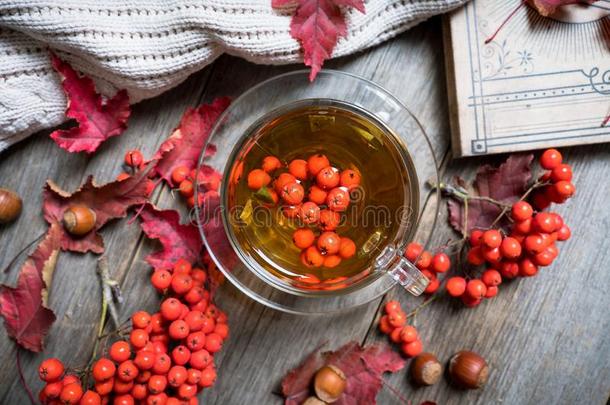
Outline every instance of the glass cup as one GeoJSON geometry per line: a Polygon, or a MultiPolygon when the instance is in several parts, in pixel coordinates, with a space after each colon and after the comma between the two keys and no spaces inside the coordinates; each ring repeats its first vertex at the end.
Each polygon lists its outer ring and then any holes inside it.
{"type": "Polygon", "coordinates": [[[236,99],[221,116],[212,130],[207,143],[200,155],[199,169],[211,168],[224,175],[219,194],[197,188],[195,198],[204,202],[196,211],[196,217],[203,241],[212,259],[228,280],[240,290],[257,301],[275,309],[298,314],[328,313],[350,308],[367,303],[385,293],[397,282],[413,295],[422,294],[429,280],[410,262],[402,256],[405,246],[414,239],[427,243],[435,226],[438,209],[438,191],[428,191],[425,183],[429,180],[438,183],[438,172],[434,153],[421,125],[402,103],[383,88],[367,80],[345,72],[323,70],[312,84],[308,80],[308,71],[302,70],[277,76],[255,86],[236,99]],[[357,274],[339,283],[323,282],[314,286],[275,276],[261,267],[241,247],[233,233],[229,200],[229,180],[243,146],[257,127],[300,105],[324,107],[347,106],[365,116],[392,136],[396,149],[400,151],[409,176],[412,190],[410,204],[401,217],[399,230],[371,257],[370,264],[357,274]],[[433,213],[432,221],[421,221],[423,209],[433,213]]]}

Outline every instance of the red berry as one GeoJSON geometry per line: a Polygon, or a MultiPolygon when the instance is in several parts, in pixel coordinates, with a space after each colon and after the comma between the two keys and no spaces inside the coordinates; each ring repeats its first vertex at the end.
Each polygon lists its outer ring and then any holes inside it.
{"type": "Polygon", "coordinates": [[[501,256],[508,259],[515,259],[519,257],[522,253],[522,249],[521,245],[518,240],[512,237],[507,237],[503,239],[500,248],[501,256]]]}
{"type": "Polygon", "coordinates": [[[169,385],[176,388],[183,384],[186,380],[188,376],[187,371],[183,366],[178,365],[172,367],[167,374],[167,378],[169,385]]]}
{"type": "Polygon", "coordinates": [[[494,286],[501,284],[502,280],[501,274],[496,270],[492,269],[488,269],[482,273],[481,278],[483,282],[487,287],[494,286]]]}
{"type": "Polygon", "coordinates": [[[171,405],[171,404],[168,397],[166,393],[161,393],[159,394],[149,395],[147,399],[146,405],[171,405]]]}
{"type": "Polygon", "coordinates": [[[309,188],[308,195],[308,200],[319,205],[325,204],[327,196],[327,192],[315,185],[314,185],[309,188]]]}
{"type": "Polygon", "coordinates": [[[554,184],[554,189],[556,193],[560,196],[564,198],[570,197],[574,194],[576,190],[574,185],[571,182],[567,181],[560,181],[554,184]]]}
{"type": "Polygon", "coordinates": [[[164,290],[170,286],[172,278],[171,273],[166,270],[160,269],[154,271],[151,277],[151,283],[156,289],[160,291],[164,290]]]}
{"type": "Polygon", "coordinates": [[[178,299],[174,298],[167,298],[161,303],[160,310],[161,314],[164,319],[171,321],[177,319],[180,315],[182,309],[182,305],[178,299]]]}
{"type": "Polygon", "coordinates": [[[288,171],[289,169],[290,174],[300,180],[306,180],[308,172],[307,161],[300,159],[295,159],[290,162],[288,166],[288,171]]]}
{"type": "Polygon", "coordinates": [[[48,382],[53,382],[58,380],[63,375],[64,371],[64,365],[59,359],[55,358],[50,358],[42,361],[38,369],[39,378],[43,381],[48,382]]]}
{"type": "Polygon", "coordinates": [[[149,341],[149,335],[145,330],[141,329],[134,329],[130,334],[130,342],[132,346],[138,349],[140,349],[144,347],[149,341]]]}
{"type": "Polygon", "coordinates": [[[546,245],[545,241],[541,234],[535,233],[537,234],[532,234],[527,236],[524,241],[524,248],[530,253],[534,254],[542,252],[546,245]]]}
{"type": "Polygon", "coordinates": [[[292,175],[288,173],[283,173],[278,176],[274,183],[274,187],[277,192],[280,193],[285,186],[289,184],[297,182],[297,178],[292,175]]]}
{"type": "Polygon", "coordinates": [[[161,375],[152,375],[148,381],[147,388],[148,386],[148,391],[153,394],[157,394],[162,392],[166,390],[167,384],[167,379],[165,376],[161,375]]]}
{"type": "Polygon", "coordinates": [[[498,287],[496,286],[489,286],[486,291],[485,298],[491,298],[497,295],[498,291],[498,287]]]}
{"type": "Polygon", "coordinates": [[[94,388],[96,392],[102,396],[105,396],[109,394],[113,391],[114,383],[114,379],[106,379],[108,380],[100,381],[96,381],[94,385],[94,388]]]}
{"type": "Polygon", "coordinates": [[[106,358],[101,358],[95,362],[92,368],[92,372],[93,378],[97,381],[105,380],[109,378],[113,377],[116,371],[116,367],[114,363],[110,359],[106,358]]]}
{"type": "Polygon", "coordinates": [[[538,192],[533,195],[532,199],[532,203],[537,209],[542,210],[548,207],[551,203],[551,202],[547,196],[546,193],[540,192],[538,192]]]}
{"type": "Polygon", "coordinates": [[[208,367],[203,370],[202,369],[201,379],[199,383],[200,388],[201,387],[209,387],[213,385],[216,379],[216,371],[212,367],[208,367]]]}
{"type": "Polygon", "coordinates": [[[501,253],[499,247],[491,248],[484,246],[482,250],[483,256],[486,261],[491,262],[496,262],[500,260],[501,258],[501,253]]]}
{"type": "Polygon", "coordinates": [[[150,324],[151,328],[151,333],[154,334],[159,334],[164,332],[165,331],[164,322],[162,315],[158,312],[156,313],[151,315],[151,320],[150,324]]]}
{"type": "Polygon", "coordinates": [[[316,203],[312,202],[306,202],[301,205],[299,217],[306,224],[314,224],[318,222],[320,217],[320,208],[316,203]]]}
{"type": "Polygon", "coordinates": [[[341,263],[342,259],[341,258],[338,254],[333,254],[331,255],[326,255],[324,259],[323,266],[329,268],[333,268],[337,266],[341,263]]]}
{"type": "Polygon", "coordinates": [[[283,206],[282,208],[282,212],[284,216],[291,219],[296,218],[297,218],[300,213],[300,205],[296,205],[292,206],[283,206]]]}
{"type": "Polygon", "coordinates": [[[519,275],[523,277],[530,277],[536,275],[538,271],[538,267],[528,258],[524,258],[526,259],[522,259],[519,263],[519,275]]]}
{"type": "Polygon", "coordinates": [[[409,343],[404,343],[401,348],[402,351],[406,356],[411,357],[415,357],[419,355],[423,350],[423,346],[421,341],[420,340],[416,340],[416,341],[409,343]]]}
{"type": "MultiPolygon", "coordinates": [[[[135,403],[134,399],[131,395],[127,393],[128,391],[127,392],[117,396],[114,398],[113,405],[134,405],[135,403]]],[[[131,391],[131,386],[130,389],[131,391]]]]}
{"type": "Polygon", "coordinates": [[[322,255],[332,255],[338,253],[340,249],[341,242],[341,238],[335,232],[327,231],[322,233],[319,237],[317,241],[317,246],[319,250],[322,255]]]}
{"type": "Polygon", "coordinates": [[[307,161],[307,167],[310,173],[315,177],[320,171],[326,167],[330,166],[330,161],[325,155],[321,154],[316,154],[309,157],[307,161]]]}
{"type": "Polygon", "coordinates": [[[131,167],[138,167],[142,164],[144,159],[142,154],[138,149],[134,149],[129,151],[125,154],[124,160],[125,164],[131,167]]]}
{"type": "Polygon", "coordinates": [[[263,159],[262,164],[262,168],[264,172],[270,173],[282,167],[281,161],[276,157],[274,156],[267,156],[263,159]]]}
{"type": "Polygon", "coordinates": [[[312,230],[308,228],[301,228],[296,230],[293,234],[292,239],[295,245],[300,249],[305,249],[312,245],[315,240],[315,236],[312,230]]]}
{"type": "Polygon", "coordinates": [[[438,253],[432,258],[432,262],[431,264],[432,270],[438,273],[444,273],[450,269],[451,263],[450,259],[448,255],[444,253],[438,253]]]}
{"type": "Polygon", "coordinates": [[[515,222],[513,229],[514,231],[519,233],[523,235],[529,234],[531,232],[532,226],[532,220],[533,219],[529,218],[519,222],[515,222]]]}
{"type": "Polygon", "coordinates": [[[340,177],[339,172],[335,167],[327,166],[321,170],[316,176],[316,182],[318,186],[325,190],[329,190],[334,188],[338,186],[340,181],[340,177]]]}
{"type": "Polygon", "coordinates": [[[250,189],[254,190],[258,190],[263,187],[267,186],[271,182],[271,178],[268,173],[260,169],[254,169],[248,173],[247,180],[247,184],[250,189]]]}
{"type": "Polygon", "coordinates": [[[324,257],[321,253],[316,246],[309,246],[304,252],[304,259],[307,266],[319,267],[323,265],[324,257]]]}
{"type": "Polygon", "coordinates": [[[392,328],[394,328],[403,327],[406,323],[406,315],[404,312],[400,311],[396,311],[389,314],[388,315],[388,321],[392,328]]]}
{"type": "Polygon", "coordinates": [[[483,244],[490,248],[498,248],[500,245],[502,241],[502,236],[500,232],[498,230],[492,229],[493,230],[488,230],[484,232],[482,238],[483,244]]]}
{"type": "Polygon", "coordinates": [[[203,327],[206,317],[201,311],[191,310],[184,319],[184,320],[188,326],[190,331],[193,332],[200,331],[203,327]]]}
{"type": "Polygon", "coordinates": [[[211,334],[206,335],[205,350],[206,350],[210,353],[214,353],[218,352],[221,348],[223,339],[218,334],[214,333],[209,333],[211,334]]]}
{"type": "Polygon", "coordinates": [[[468,281],[466,289],[466,294],[470,297],[474,299],[479,299],[485,296],[486,290],[486,285],[481,280],[477,279],[473,279],[468,281]]]}
{"type": "Polygon", "coordinates": [[[500,268],[500,272],[503,278],[513,279],[519,275],[519,267],[517,263],[513,262],[502,262],[500,268]]]}
{"type": "Polygon", "coordinates": [[[467,258],[468,263],[474,266],[478,266],[484,264],[485,260],[483,256],[483,252],[480,246],[475,246],[468,251],[467,258]]]}
{"type": "Polygon", "coordinates": [[[462,277],[456,277],[458,276],[449,278],[446,284],[446,289],[449,294],[454,297],[458,297],[464,294],[466,290],[466,286],[467,284],[466,280],[462,277]]]}
{"type": "Polygon", "coordinates": [[[354,242],[349,238],[345,237],[341,237],[340,240],[339,254],[341,258],[346,259],[348,259],[352,257],[356,252],[356,246],[354,242]]]}
{"type": "Polygon", "coordinates": [[[475,307],[481,303],[482,302],[482,298],[473,298],[467,294],[461,295],[461,299],[464,304],[465,305],[470,308],[475,307]]]}
{"type": "Polygon", "coordinates": [[[424,293],[428,294],[432,294],[436,292],[440,286],[440,282],[437,277],[432,277],[429,282],[424,291],[424,293]]]}
{"type": "Polygon", "coordinates": [[[187,178],[189,174],[189,170],[188,167],[184,166],[178,166],[173,170],[171,175],[172,177],[172,182],[175,184],[179,184],[187,178]]]}
{"type": "Polygon", "coordinates": [[[537,265],[543,267],[550,265],[555,258],[556,256],[556,252],[551,248],[547,247],[541,252],[533,256],[532,261],[537,265]]]}
{"type": "Polygon", "coordinates": [[[142,400],[146,399],[148,395],[147,386],[148,385],[137,383],[139,384],[134,384],[133,388],[131,389],[130,394],[134,399],[138,400],[142,400]]]}
{"type": "Polygon", "coordinates": [[[185,346],[184,345],[180,345],[175,347],[172,351],[171,356],[174,363],[178,365],[184,365],[190,360],[191,354],[190,350],[185,346]]]}
{"type": "Polygon", "coordinates": [[[320,211],[319,222],[321,228],[326,231],[333,231],[339,226],[341,221],[341,215],[337,212],[326,209],[320,211]]]}
{"type": "Polygon", "coordinates": [[[132,319],[132,324],[134,328],[144,329],[146,328],[150,325],[151,319],[151,315],[145,311],[136,311],[132,316],[131,321],[132,319]]]}
{"type": "Polygon", "coordinates": [[[415,263],[418,268],[421,269],[427,269],[430,267],[432,260],[432,255],[427,251],[423,251],[415,263]]]}
{"type": "Polygon", "coordinates": [[[476,229],[471,231],[471,233],[469,237],[469,242],[472,247],[477,246],[478,246],[482,243],[483,231],[478,229],[476,229]]]}
{"type": "Polygon", "coordinates": [[[204,316],[203,325],[201,331],[207,334],[211,333],[214,330],[216,322],[215,321],[211,316],[207,315],[204,316]]]}
{"type": "Polygon", "coordinates": [[[214,333],[218,335],[224,340],[229,336],[229,326],[225,323],[217,323],[215,329],[214,328],[214,333]]]}
{"type": "Polygon", "coordinates": [[[174,264],[174,265],[173,269],[174,273],[189,273],[192,269],[191,263],[188,261],[184,259],[178,259],[174,264]]]}
{"type": "Polygon", "coordinates": [[[345,211],[349,205],[350,199],[349,194],[346,190],[342,188],[337,187],[330,190],[327,196],[327,204],[329,209],[334,211],[341,212],[345,211]]]}
{"type": "Polygon", "coordinates": [[[87,390],[83,395],[80,400],[79,405],[101,405],[102,401],[101,397],[98,393],[91,390],[87,390]]]}
{"type": "Polygon", "coordinates": [[[187,383],[192,384],[197,384],[200,382],[202,373],[201,370],[191,368],[187,370],[187,383]]]}
{"type": "Polygon", "coordinates": [[[186,179],[179,183],[179,191],[182,196],[186,198],[192,197],[194,194],[194,186],[191,180],[186,179]]]}
{"type": "Polygon", "coordinates": [[[398,327],[393,329],[389,336],[391,341],[395,343],[397,343],[401,342],[400,336],[400,332],[401,334],[403,328],[402,327],[398,327]]]}
{"type": "Polygon", "coordinates": [[[532,224],[535,231],[546,233],[552,233],[555,229],[555,223],[556,225],[554,214],[546,212],[540,212],[534,216],[532,224]]]}
{"type": "Polygon", "coordinates": [[[512,205],[511,212],[512,217],[515,221],[520,222],[528,219],[532,217],[533,213],[533,209],[531,205],[525,201],[518,201],[512,205]]]}
{"type": "Polygon", "coordinates": [[[407,245],[405,249],[404,256],[410,261],[414,263],[417,258],[423,251],[423,246],[418,243],[414,242],[412,242],[407,245]]]}
{"type": "Polygon", "coordinates": [[[419,338],[417,331],[415,327],[410,325],[406,325],[408,326],[403,327],[401,331],[400,338],[402,342],[407,343],[411,343],[420,339],[419,338]]]}
{"type": "Polygon", "coordinates": [[[155,364],[156,356],[153,351],[142,350],[137,352],[134,360],[134,364],[141,370],[148,370],[152,368],[155,364]]]}
{"type": "Polygon", "coordinates": [[[562,162],[562,156],[560,152],[555,149],[548,149],[543,152],[540,158],[540,163],[543,168],[547,170],[551,170],[559,166],[562,162]]]}
{"type": "Polygon", "coordinates": [[[386,303],[384,307],[385,313],[388,314],[401,310],[401,306],[399,302],[395,300],[391,300],[386,303]]]}
{"type": "Polygon", "coordinates": [[[281,196],[283,200],[287,203],[291,205],[296,205],[301,203],[303,199],[304,195],[304,191],[303,187],[299,183],[293,182],[295,183],[290,183],[284,186],[281,191],[281,196]]]}
{"type": "Polygon", "coordinates": [[[557,231],[557,239],[560,241],[564,241],[569,239],[571,235],[571,231],[568,225],[567,224],[563,224],[561,228],[557,231]]]}
{"type": "MultiPolygon", "coordinates": [[[[204,299],[205,295],[205,291],[201,286],[195,285],[183,296],[183,298],[188,304],[193,305],[199,302],[204,299]]],[[[194,285],[194,280],[193,283],[194,285]]]]}
{"type": "Polygon", "coordinates": [[[550,177],[553,182],[566,181],[571,181],[573,176],[572,169],[570,165],[566,164],[560,164],[551,171],[551,175],[550,177]]]}
{"type": "Polygon", "coordinates": [[[118,365],[117,372],[117,377],[121,380],[127,382],[134,380],[137,376],[139,372],[138,368],[134,362],[130,360],[125,360],[118,365]]]}
{"type": "Polygon", "coordinates": [[[178,319],[172,322],[169,327],[169,334],[172,339],[179,340],[186,338],[190,334],[190,330],[187,323],[183,320],[178,319]]]}
{"type": "Polygon", "coordinates": [[[346,169],[340,173],[340,185],[347,188],[351,190],[360,185],[361,177],[359,173],[355,171],[350,169],[346,169]]]}
{"type": "Polygon", "coordinates": [[[46,397],[46,398],[51,399],[53,399],[58,398],[64,385],[62,381],[55,381],[53,382],[48,382],[45,386],[42,391],[46,397]]]}
{"type": "Polygon", "coordinates": [[[189,274],[179,273],[173,275],[171,283],[171,287],[174,292],[179,295],[185,294],[187,292],[193,287],[193,281],[189,274]]]}
{"type": "Polygon", "coordinates": [[[62,389],[59,397],[62,404],[67,405],[78,404],[80,400],[83,395],[83,390],[80,383],[72,383],[65,385],[62,389]]]}
{"type": "Polygon", "coordinates": [[[390,325],[388,317],[390,316],[388,315],[383,315],[380,319],[379,324],[379,328],[381,332],[385,334],[389,334],[391,333],[393,329],[392,325],[390,325]]]}
{"type": "Polygon", "coordinates": [[[190,366],[199,370],[203,370],[207,367],[212,363],[212,356],[207,350],[203,349],[192,353],[190,361],[190,366]]]}
{"type": "Polygon", "coordinates": [[[155,360],[152,369],[151,369],[153,373],[163,375],[167,374],[172,364],[171,359],[167,353],[156,353],[155,360]]]}

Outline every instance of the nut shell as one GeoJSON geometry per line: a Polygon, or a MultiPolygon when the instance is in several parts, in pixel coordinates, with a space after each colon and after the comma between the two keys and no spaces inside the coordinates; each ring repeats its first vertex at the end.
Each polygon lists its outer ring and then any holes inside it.
{"type": "Polygon", "coordinates": [[[14,221],[20,214],[22,210],[22,201],[20,197],[14,192],[10,190],[4,188],[0,188],[0,224],[8,223],[14,221]]]}
{"type": "Polygon", "coordinates": [[[449,374],[453,382],[460,387],[467,389],[478,389],[485,385],[487,381],[489,373],[489,368],[484,358],[474,352],[468,351],[461,351],[452,356],[449,362],[449,374]]]}
{"type": "Polygon", "coordinates": [[[424,385],[428,386],[436,383],[439,381],[442,374],[443,368],[435,355],[431,353],[422,353],[414,359],[411,365],[411,378],[419,385],[424,385]]]}
{"type": "Polygon", "coordinates": [[[63,224],[65,229],[71,234],[77,236],[81,236],[90,232],[95,226],[96,220],[96,216],[95,212],[85,205],[72,205],[63,213],[63,224]]]}
{"type": "Polygon", "coordinates": [[[341,396],[346,387],[346,376],[340,369],[333,365],[327,365],[318,370],[314,378],[314,389],[317,397],[327,403],[331,403],[337,401],[341,396]]]}

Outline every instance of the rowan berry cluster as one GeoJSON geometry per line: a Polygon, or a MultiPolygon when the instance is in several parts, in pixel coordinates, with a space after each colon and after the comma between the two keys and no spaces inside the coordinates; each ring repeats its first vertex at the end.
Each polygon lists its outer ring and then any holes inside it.
{"type": "Polygon", "coordinates": [[[407,315],[402,309],[398,301],[393,300],[386,303],[384,309],[385,314],[380,319],[379,324],[379,328],[381,332],[389,336],[391,341],[401,345],[401,350],[407,357],[417,357],[423,350],[423,345],[419,337],[417,330],[414,326],[407,324],[407,315]]]}
{"type": "Polygon", "coordinates": [[[336,267],[342,260],[351,258],[356,253],[356,244],[349,238],[340,236],[336,231],[342,220],[341,215],[350,205],[350,191],[360,185],[361,176],[357,171],[350,169],[341,170],[331,165],[328,157],[322,154],[314,154],[306,160],[294,159],[286,165],[286,171],[281,170],[284,166],[276,156],[266,156],[263,160],[260,169],[252,169],[247,176],[247,185],[259,195],[266,195],[268,204],[277,205],[281,199],[283,203],[281,207],[283,215],[290,219],[297,221],[300,226],[293,234],[293,242],[301,251],[301,262],[307,267],[336,267]]]}
{"type": "Polygon", "coordinates": [[[407,246],[403,255],[416,266],[429,281],[428,285],[424,291],[427,294],[432,294],[436,292],[440,286],[440,282],[438,278],[437,274],[445,273],[451,268],[451,261],[448,255],[443,252],[439,252],[433,255],[429,252],[424,250],[423,246],[421,244],[414,242],[410,242],[407,246]]]}
{"type": "MultiPolygon", "coordinates": [[[[187,206],[192,209],[195,205],[195,187],[201,187],[206,190],[216,192],[219,190],[222,178],[220,174],[210,168],[203,166],[202,168],[189,170],[187,166],[178,166],[173,170],[171,175],[173,184],[178,185],[178,191],[186,200],[187,206]]],[[[205,202],[205,193],[197,193],[197,205],[200,206],[205,202]]]]}
{"type": "Polygon", "coordinates": [[[86,373],[90,372],[94,382],[93,387],[85,387],[78,376],[64,373],[65,369],[60,360],[53,358],[44,360],[39,367],[39,377],[47,383],[38,396],[42,404],[69,404],[94,405],[110,403],[124,405],[139,403],[154,405],[198,404],[196,394],[205,388],[212,386],[217,378],[213,358],[214,354],[220,350],[229,333],[226,315],[211,302],[209,291],[205,287],[208,275],[204,269],[193,267],[187,260],[178,260],[172,270],[156,269],[151,277],[152,286],[165,295],[158,312],[151,314],[145,311],[138,311],[131,316],[132,329],[128,339],[115,341],[110,347],[106,356],[99,358],[86,373]]]}

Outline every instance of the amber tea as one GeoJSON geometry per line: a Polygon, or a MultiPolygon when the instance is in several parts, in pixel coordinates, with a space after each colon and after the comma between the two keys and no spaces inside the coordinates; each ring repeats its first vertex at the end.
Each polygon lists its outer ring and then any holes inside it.
{"type": "Polygon", "coordinates": [[[224,196],[228,213],[225,222],[231,242],[241,258],[266,279],[299,288],[320,289],[340,289],[370,273],[375,259],[388,244],[409,239],[417,215],[419,198],[414,168],[406,148],[391,131],[372,115],[355,106],[331,100],[304,100],[273,112],[257,121],[248,131],[248,136],[234,149],[226,178],[230,178],[224,196]]]}

